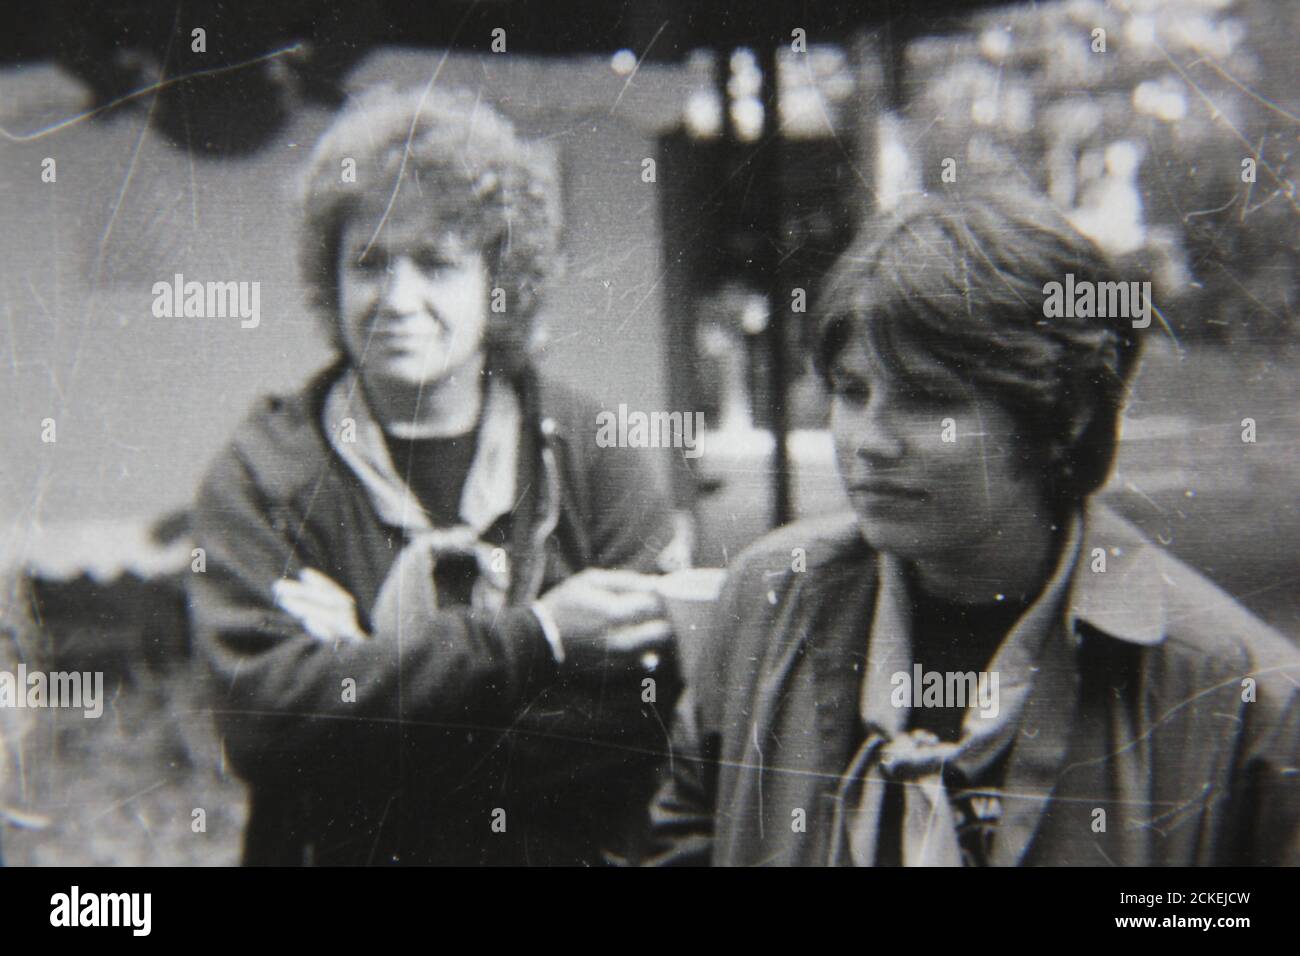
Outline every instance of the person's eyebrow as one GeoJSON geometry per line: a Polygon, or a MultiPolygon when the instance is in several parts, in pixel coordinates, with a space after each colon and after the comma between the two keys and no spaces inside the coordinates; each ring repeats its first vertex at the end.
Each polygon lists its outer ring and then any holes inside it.
{"type": "Polygon", "coordinates": [[[445,244],[431,241],[423,241],[411,247],[412,254],[446,263],[458,262],[466,256],[458,249],[445,244]]]}

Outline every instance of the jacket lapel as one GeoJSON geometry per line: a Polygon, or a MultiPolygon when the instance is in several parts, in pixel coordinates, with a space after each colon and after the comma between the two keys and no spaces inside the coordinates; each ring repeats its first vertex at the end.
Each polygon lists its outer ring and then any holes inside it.
{"type": "Polygon", "coordinates": [[[1102,507],[1092,505],[1084,510],[1078,551],[1068,559],[1068,589],[1064,606],[1054,610],[1052,626],[1036,667],[1033,685],[1009,759],[1003,785],[1003,817],[995,837],[990,863],[996,867],[1022,864],[1054,802],[1062,805],[1053,812],[1081,814],[1071,827],[1088,826],[1088,801],[1103,803],[1103,793],[1114,793],[1118,802],[1111,828],[1129,834],[1123,844],[1128,856],[1118,862],[1139,866],[1150,862],[1150,844],[1132,822],[1150,817],[1152,765],[1147,735],[1113,725],[1118,718],[1119,699],[1108,693],[1102,701],[1090,698],[1088,714],[1081,713],[1081,622],[1103,633],[1089,638],[1094,644],[1118,637],[1135,647],[1157,645],[1165,636],[1164,585],[1158,574],[1160,556],[1141,536],[1102,507]],[[1115,734],[1127,739],[1114,753],[1096,753],[1115,734]],[[1077,805],[1067,799],[1076,793],[1088,799],[1077,805]]]}
{"type": "MultiPolygon", "coordinates": [[[[816,582],[816,595],[800,628],[807,639],[800,656],[805,662],[802,675],[793,675],[783,683],[787,692],[809,694],[812,705],[812,737],[806,750],[808,757],[802,782],[804,806],[808,808],[808,834],[800,835],[793,849],[794,862],[805,865],[823,865],[829,856],[835,796],[840,778],[861,740],[862,730],[858,715],[867,644],[875,608],[878,576],[875,556],[864,550],[821,571],[816,582]]],[[[806,727],[783,726],[782,736],[807,731],[806,727]]],[[[811,588],[814,582],[806,580],[805,586],[811,588]]]]}
{"type": "Polygon", "coordinates": [[[1032,690],[1026,701],[1017,734],[1010,753],[1002,789],[1003,816],[993,842],[990,866],[1015,866],[1020,863],[1038,831],[1055,790],[1058,777],[1067,755],[1077,718],[1078,704],[1078,678],[1073,641],[1058,625],[1049,635],[1038,662],[1032,690]]]}
{"type": "Polygon", "coordinates": [[[875,558],[864,554],[860,561],[837,567],[822,595],[808,625],[812,691],[815,703],[817,737],[826,770],[837,775],[843,770],[862,736],[858,716],[860,693],[866,665],[866,650],[875,610],[878,577],[875,558]]]}
{"type": "Polygon", "coordinates": [[[807,573],[788,572],[783,593],[779,584],[769,593],[770,613],[760,625],[767,632],[765,651],[741,750],[735,787],[728,800],[731,823],[722,839],[720,859],[736,865],[816,865],[826,861],[835,786],[858,740],[857,701],[875,591],[875,562],[854,532],[852,537],[820,544],[836,548],[832,558],[810,566],[807,573]],[[791,825],[793,810],[806,812],[806,830],[797,833],[791,825]]]}

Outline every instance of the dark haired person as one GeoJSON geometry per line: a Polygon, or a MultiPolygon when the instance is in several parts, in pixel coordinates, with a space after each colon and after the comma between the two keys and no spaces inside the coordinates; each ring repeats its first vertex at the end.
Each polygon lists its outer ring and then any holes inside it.
{"type": "Polygon", "coordinates": [[[658,862],[733,865],[1159,865],[1297,863],[1300,810],[1300,653],[1234,600],[1091,500],[1111,470],[1121,407],[1144,334],[1126,318],[1044,318],[1044,288],[1072,273],[1076,282],[1121,279],[1045,200],[1012,192],[959,202],[927,197],[876,222],[838,262],[822,299],[818,363],[831,392],[836,461],[854,512],[781,528],[749,549],[732,568],[701,674],[678,703],[674,773],[653,804],[658,862]]]}
{"type": "MultiPolygon", "coordinates": [[[[244,857],[247,863],[597,864],[631,854],[665,742],[659,716],[642,707],[642,682],[669,630],[649,581],[673,535],[664,500],[635,452],[596,448],[594,404],[535,373],[527,351],[539,297],[557,259],[558,196],[551,165],[472,95],[379,91],[362,98],[336,120],[317,147],[305,184],[304,270],[340,358],[298,393],[260,402],[213,466],[197,498],[196,538],[206,552],[206,572],[193,575],[192,604],[197,638],[214,676],[216,716],[230,761],[252,791],[244,857]]],[[[659,700],[671,700],[673,680],[666,655],[657,670],[659,700]]]]}

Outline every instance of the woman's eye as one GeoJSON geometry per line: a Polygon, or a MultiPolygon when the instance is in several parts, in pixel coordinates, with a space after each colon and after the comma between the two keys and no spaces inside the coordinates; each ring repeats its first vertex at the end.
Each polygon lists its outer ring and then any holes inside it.
{"type": "Polygon", "coordinates": [[[870,388],[865,382],[850,380],[833,380],[831,384],[831,392],[834,397],[852,404],[865,404],[870,396],[870,388]]]}
{"type": "Polygon", "coordinates": [[[445,257],[436,252],[429,251],[416,254],[413,260],[417,268],[426,273],[437,273],[447,268],[449,264],[445,257]]]}

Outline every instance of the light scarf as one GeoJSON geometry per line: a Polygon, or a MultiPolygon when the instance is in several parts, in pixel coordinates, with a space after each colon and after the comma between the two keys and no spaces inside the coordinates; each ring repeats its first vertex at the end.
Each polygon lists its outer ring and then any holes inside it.
{"type": "Polygon", "coordinates": [[[443,555],[466,555],[475,559],[479,573],[472,592],[472,606],[496,613],[504,605],[511,581],[511,570],[506,550],[484,542],[481,537],[498,518],[512,510],[515,504],[517,460],[522,416],[513,388],[493,381],[486,390],[477,446],[459,503],[460,524],[450,528],[437,529],[393,464],[381,428],[365,401],[356,372],[350,369],[332,385],[323,407],[323,425],[332,448],[360,480],[381,521],[403,531],[406,543],[382,584],[371,615],[373,621],[393,624],[402,634],[414,628],[439,608],[434,573],[437,561],[443,555]]]}
{"type": "Polygon", "coordinates": [[[836,798],[830,864],[875,865],[883,802],[889,781],[901,785],[903,796],[902,863],[906,866],[962,866],[962,856],[953,809],[943,779],[944,768],[952,767],[972,781],[991,766],[1014,741],[1043,646],[1055,631],[1080,546],[1080,521],[1073,519],[1056,570],[1042,593],[1012,628],[986,668],[999,675],[1000,687],[998,713],[984,717],[978,701],[968,703],[958,742],[941,742],[926,732],[908,731],[910,699],[901,707],[893,707],[891,678],[896,672],[912,673],[913,658],[908,591],[904,563],[889,554],[880,556],[881,573],[860,708],[866,736],[842,778],[836,798]]]}

